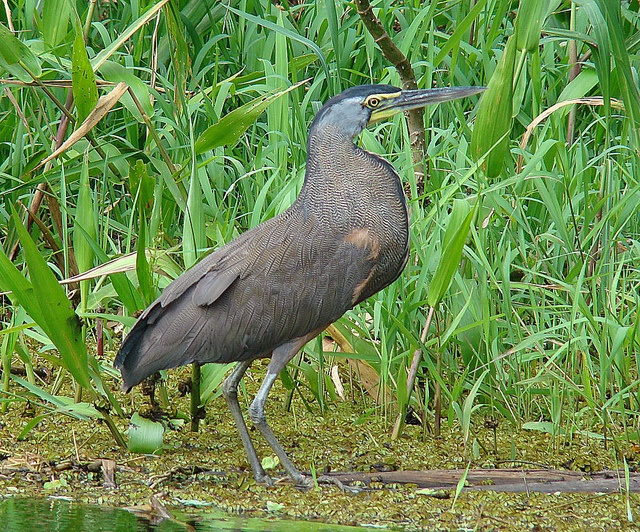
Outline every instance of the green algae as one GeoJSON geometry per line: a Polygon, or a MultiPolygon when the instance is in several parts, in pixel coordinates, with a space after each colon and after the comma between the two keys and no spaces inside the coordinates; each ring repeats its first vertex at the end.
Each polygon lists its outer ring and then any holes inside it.
{"type": "MultiPolygon", "coordinates": [[[[456,500],[454,490],[440,490],[432,494],[413,485],[373,483],[356,496],[325,485],[302,492],[284,480],[271,487],[255,484],[234,424],[221,397],[207,405],[207,414],[198,433],[189,432],[186,424],[178,430],[167,430],[161,456],[136,455],[117,447],[104,424],[82,422],[61,416],[44,418],[21,442],[15,439],[30,418],[24,416],[20,406],[14,403],[1,420],[0,488],[5,495],[26,497],[65,496],[80,502],[116,507],[145,507],[153,496],[184,522],[212,511],[247,517],[292,520],[308,520],[341,525],[373,525],[397,529],[464,530],[580,530],[635,529],[629,518],[640,519],[640,499],[637,494],[513,493],[462,491],[456,500]],[[116,488],[104,488],[102,474],[86,465],[100,458],[116,461],[116,488]]],[[[465,445],[460,429],[454,424],[445,427],[437,439],[418,426],[407,426],[404,435],[395,442],[389,437],[389,422],[372,415],[362,422],[362,413],[367,407],[358,396],[332,404],[324,416],[311,412],[299,401],[293,401],[291,412],[285,412],[286,392],[278,382],[267,404],[268,420],[295,464],[309,472],[339,471],[424,470],[472,467],[497,467],[514,464],[577,469],[588,471],[621,468],[622,456],[633,460],[633,450],[616,448],[611,442],[591,437],[555,438],[546,433],[518,430],[505,422],[487,428],[480,418],[473,426],[473,438],[478,445],[465,445]]],[[[242,398],[246,407],[262,376],[256,370],[245,379],[249,397],[242,398]]],[[[255,430],[250,429],[260,456],[271,456],[271,451],[255,430]]],[[[143,397],[135,391],[132,401],[135,408],[143,407],[143,397]]],[[[174,406],[183,411],[188,410],[187,398],[180,398],[174,406]]],[[[126,430],[127,420],[118,420],[120,430],[126,430]]],[[[270,471],[274,478],[284,477],[282,471],[270,471]]]]}

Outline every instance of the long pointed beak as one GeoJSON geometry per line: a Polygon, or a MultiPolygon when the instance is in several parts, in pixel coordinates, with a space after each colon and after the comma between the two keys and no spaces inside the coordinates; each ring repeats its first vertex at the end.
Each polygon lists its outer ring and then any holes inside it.
{"type": "Polygon", "coordinates": [[[388,118],[398,113],[429,105],[457,99],[474,95],[484,91],[487,87],[447,87],[422,90],[409,90],[401,91],[397,97],[383,100],[380,106],[373,111],[370,118],[370,123],[388,118]]]}

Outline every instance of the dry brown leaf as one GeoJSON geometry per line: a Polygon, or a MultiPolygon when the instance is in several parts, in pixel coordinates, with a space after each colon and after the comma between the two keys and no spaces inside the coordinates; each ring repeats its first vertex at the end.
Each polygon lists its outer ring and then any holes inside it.
{"type": "Polygon", "coordinates": [[[63,144],[50,155],[40,162],[37,168],[40,168],[47,163],[60,155],[70,148],[77,142],[89,133],[120,99],[128,89],[128,85],[123,82],[119,82],[111,92],[102,96],[98,101],[96,106],[83,122],[69,137],[63,144]]]}
{"type": "MultiPolygon", "coordinates": [[[[580,104],[594,106],[604,106],[604,99],[601,97],[584,97],[558,102],[538,115],[527,127],[520,144],[521,149],[525,149],[532,134],[536,127],[553,113],[557,110],[569,105],[580,104]]],[[[614,99],[610,99],[610,106],[616,109],[624,110],[624,104],[620,100],[614,99]]],[[[523,165],[523,156],[519,154],[517,165],[517,172],[521,173],[523,165]]]]}
{"type": "Polygon", "coordinates": [[[340,378],[339,373],[339,369],[337,365],[333,365],[331,368],[330,373],[337,395],[343,400],[345,399],[344,387],[340,378]]]}
{"type": "MultiPolygon", "coordinates": [[[[367,394],[373,399],[376,404],[381,405],[387,404],[391,407],[395,404],[393,394],[390,388],[386,386],[381,390],[379,375],[371,365],[362,360],[348,358],[347,362],[356,379],[361,385],[367,394]]],[[[327,328],[327,332],[339,346],[342,352],[347,353],[353,353],[354,349],[346,337],[339,332],[332,324],[327,328]]]]}

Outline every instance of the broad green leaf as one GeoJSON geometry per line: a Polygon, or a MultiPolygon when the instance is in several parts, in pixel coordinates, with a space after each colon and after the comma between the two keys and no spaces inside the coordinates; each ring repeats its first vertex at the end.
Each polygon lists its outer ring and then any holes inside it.
{"type": "Polygon", "coordinates": [[[304,55],[293,57],[289,62],[289,70],[290,74],[295,75],[299,71],[303,70],[312,63],[317,60],[317,56],[314,54],[304,54],[304,55]]]}
{"type": "Polygon", "coordinates": [[[12,32],[2,24],[0,24],[0,66],[8,72],[20,80],[27,83],[33,81],[34,78],[38,78],[42,73],[40,61],[27,46],[14,36],[12,32]]]}
{"type": "Polygon", "coordinates": [[[502,56],[489,82],[488,87],[480,101],[471,141],[471,150],[477,160],[488,153],[482,165],[487,177],[494,177],[500,174],[509,146],[509,133],[511,128],[513,104],[513,81],[516,53],[516,42],[512,35],[508,40],[502,56]]]}
{"type": "Polygon", "coordinates": [[[19,238],[23,248],[37,302],[40,309],[36,316],[31,316],[41,327],[59,351],[66,368],[80,385],[87,390],[92,390],[88,370],[88,358],[85,344],[82,337],[82,326],[65,293],[40,253],[35,243],[23,225],[18,215],[14,211],[13,218],[19,238]]]}
{"type": "Polygon", "coordinates": [[[269,470],[275,469],[280,463],[279,458],[276,456],[266,456],[261,460],[261,464],[264,469],[269,470]]]}
{"type": "MultiPolygon", "coordinates": [[[[559,102],[581,98],[585,96],[597,85],[598,81],[597,73],[592,69],[584,69],[575,78],[566,85],[556,100],[559,102]]],[[[568,108],[565,112],[569,112],[568,108]]]]}
{"type": "Polygon", "coordinates": [[[12,303],[23,307],[29,316],[38,324],[45,320],[38,303],[38,298],[30,281],[23,276],[23,275],[8,258],[4,251],[0,247],[0,291],[8,292],[8,296],[12,303]]]}
{"type": "Polygon", "coordinates": [[[344,356],[348,358],[363,360],[369,362],[376,361],[379,357],[376,347],[373,343],[355,334],[351,328],[345,325],[345,323],[350,323],[348,319],[344,317],[333,323],[329,328],[329,333],[333,334],[331,329],[335,329],[335,331],[346,339],[354,351],[351,353],[343,353],[341,352],[331,353],[335,356],[344,356]]]}
{"type": "Polygon", "coordinates": [[[68,488],[68,483],[64,477],[60,477],[58,478],[54,478],[50,481],[43,482],[43,489],[47,491],[56,491],[68,488]]]}
{"type": "MultiPolygon", "coordinates": [[[[154,108],[151,102],[150,94],[147,85],[137,76],[133,70],[112,61],[107,61],[100,65],[99,71],[103,78],[114,83],[124,82],[135,95],[135,96],[148,118],[154,117],[154,108]]],[[[138,121],[142,121],[142,117],[137,106],[130,95],[127,93],[122,96],[121,102],[127,109],[138,121]]]]}
{"type": "Polygon", "coordinates": [[[305,82],[300,82],[286,89],[270,95],[265,95],[255,99],[247,103],[225,115],[219,122],[211,126],[200,135],[195,144],[195,153],[200,154],[221,146],[229,146],[235,144],[240,137],[255,121],[266,108],[274,101],[289,92],[297,88],[305,82]]]}
{"type": "Polygon", "coordinates": [[[54,49],[63,42],[68,32],[72,4],[70,0],[44,0],[42,11],[42,30],[44,41],[50,48],[54,49]]]}
{"type": "Polygon", "coordinates": [[[148,174],[147,166],[141,159],[137,159],[134,165],[130,167],[129,176],[129,189],[132,195],[137,198],[137,205],[147,214],[150,212],[153,205],[155,184],[155,179],[148,174]]]}
{"type": "MultiPolygon", "coordinates": [[[[519,50],[524,50],[531,52],[537,48],[539,44],[542,25],[550,9],[550,0],[521,0],[514,25],[515,29],[516,47],[519,50]]],[[[557,0],[553,3],[558,4],[557,0]]]]}
{"type": "Polygon", "coordinates": [[[452,211],[443,240],[441,257],[430,285],[427,300],[429,306],[434,307],[439,303],[446,292],[459,265],[462,255],[463,248],[469,232],[470,225],[476,210],[471,208],[466,200],[454,200],[452,211]]]}
{"type": "Polygon", "coordinates": [[[149,305],[155,298],[150,268],[146,256],[146,241],[147,223],[141,211],[139,219],[139,225],[138,238],[136,244],[136,269],[140,290],[145,301],[145,305],[149,305]]]}
{"type": "Polygon", "coordinates": [[[134,413],[131,418],[128,433],[128,446],[130,451],[134,453],[145,454],[160,454],[162,449],[163,441],[164,428],[162,424],[143,417],[136,413],[134,413]]]}
{"type": "MultiPolygon", "coordinates": [[[[96,241],[96,224],[94,216],[94,207],[89,180],[88,159],[88,153],[85,155],[80,174],[78,197],[75,215],[73,237],[74,252],[79,273],[87,272],[93,266],[95,255],[93,248],[92,243],[96,241]]],[[[89,280],[82,280],[80,284],[81,301],[80,310],[86,310],[89,287],[89,280]]]]}
{"type": "Polygon", "coordinates": [[[72,62],[72,86],[74,99],[78,114],[77,118],[78,124],[82,123],[95,107],[98,101],[98,92],[94,73],[90,63],[82,35],[78,34],[75,38],[73,47],[72,62]]]}
{"type": "MultiPolygon", "coordinates": [[[[204,364],[201,368],[201,383],[200,404],[204,404],[222,394],[222,389],[221,385],[228,371],[234,364],[204,364]]],[[[284,369],[281,375],[284,373],[284,369]]]]}

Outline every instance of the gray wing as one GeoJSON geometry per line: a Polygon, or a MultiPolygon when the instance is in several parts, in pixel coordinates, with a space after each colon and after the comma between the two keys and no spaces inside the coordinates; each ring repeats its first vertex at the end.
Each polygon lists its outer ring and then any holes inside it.
{"type": "Polygon", "coordinates": [[[121,369],[126,390],[156,371],[197,361],[201,363],[247,360],[269,355],[272,350],[288,341],[330,324],[362,298],[375,269],[376,239],[364,229],[344,235],[327,234],[312,217],[306,218],[300,211],[290,210],[242,235],[210,255],[170,284],[156,301],[145,310],[124,342],[115,361],[115,366],[121,369]]]}

